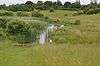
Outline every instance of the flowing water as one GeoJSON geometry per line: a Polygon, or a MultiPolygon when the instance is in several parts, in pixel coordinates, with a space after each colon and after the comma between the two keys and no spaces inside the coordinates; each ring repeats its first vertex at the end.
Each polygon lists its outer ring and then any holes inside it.
{"type": "Polygon", "coordinates": [[[45,43],[47,39],[48,31],[53,31],[54,27],[54,26],[55,25],[52,24],[48,25],[47,29],[41,32],[39,38],[39,44],[45,44],[45,43]]]}
{"type": "Polygon", "coordinates": [[[41,32],[39,42],[40,44],[44,44],[46,41],[46,33],[47,35],[46,31],[42,31],[44,32],[41,32]]]}

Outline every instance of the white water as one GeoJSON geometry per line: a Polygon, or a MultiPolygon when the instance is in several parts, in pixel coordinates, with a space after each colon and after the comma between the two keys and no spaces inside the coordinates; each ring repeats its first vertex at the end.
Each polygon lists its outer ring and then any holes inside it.
{"type": "Polygon", "coordinates": [[[40,44],[44,44],[46,41],[46,34],[47,34],[44,30],[42,33],[41,31],[39,42],[40,44]]]}
{"type": "Polygon", "coordinates": [[[54,27],[54,25],[52,24],[50,24],[45,31],[41,32],[40,36],[39,37],[39,43],[41,44],[45,44],[45,43],[47,39],[48,31],[53,31],[54,27]]]}

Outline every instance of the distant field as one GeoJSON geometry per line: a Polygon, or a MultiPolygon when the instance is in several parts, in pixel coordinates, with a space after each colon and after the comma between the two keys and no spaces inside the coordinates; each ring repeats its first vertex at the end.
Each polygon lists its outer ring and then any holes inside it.
{"type": "MultiPolygon", "coordinates": [[[[59,19],[62,23],[63,21],[66,22],[71,21],[80,20],[80,25],[70,25],[66,26],[63,28],[52,33],[51,37],[49,38],[53,40],[53,43],[51,44],[47,44],[43,46],[41,45],[33,45],[30,47],[17,47],[13,45],[17,43],[14,43],[12,42],[8,40],[9,41],[1,41],[0,44],[0,66],[100,66],[100,32],[100,14],[92,15],[87,15],[73,16],[71,15],[75,12],[73,11],[66,11],[58,10],[53,13],[51,13],[48,11],[44,11],[40,12],[42,13],[46,16],[50,17],[52,19],[59,19]],[[67,16],[64,15],[67,14],[67,16]]],[[[35,18],[31,17],[19,17],[13,16],[15,17],[8,17],[11,18],[16,19],[26,20],[27,23],[28,21],[29,20],[35,20],[35,18]]]]}

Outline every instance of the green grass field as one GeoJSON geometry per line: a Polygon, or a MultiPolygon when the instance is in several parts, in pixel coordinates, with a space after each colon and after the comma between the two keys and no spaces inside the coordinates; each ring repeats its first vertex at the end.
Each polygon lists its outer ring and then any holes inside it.
{"type": "MultiPolygon", "coordinates": [[[[100,66],[100,32],[100,14],[92,15],[86,15],[72,16],[73,11],[66,11],[58,10],[53,13],[51,13],[48,11],[44,11],[40,12],[42,13],[46,16],[50,17],[52,19],[56,19],[56,18],[60,20],[60,21],[64,21],[67,22],[69,20],[73,21],[78,20],[80,20],[81,24],[79,25],[70,25],[66,26],[62,29],[56,31],[52,33],[52,34],[50,38],[54,39],[52,44],[38,45],[32,45],[29,47],[18,47],[13,45],[17,44],[13,42],[8,40],[9,41],[5,40],[0,42],[0,66],[100,66]],[[64,16],[66,14],[69,16],[64,16]]],[[[28,20],[34,20],[33,18],[23,17],[17,17],[17,19],[28,20]]]]}

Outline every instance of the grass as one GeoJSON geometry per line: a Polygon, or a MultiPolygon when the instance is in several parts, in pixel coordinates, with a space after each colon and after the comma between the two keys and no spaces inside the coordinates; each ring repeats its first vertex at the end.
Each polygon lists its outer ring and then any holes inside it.
{"type": "MultiPolygon", "coordinates": [[[[40,45],[34,45],[30,47],[17,47],[13,45],[17,43],[15,43],[8,40],[2,41],[0,41],[0,66],[99,66],[100,64],[99,62],[100,58],[100,18],[100,14],[92,15],[86,15],[72,16],[73,11],[66,11],[58,10],[53,13],[51,13],[48,11],[41,11],[44,15],[50,17],[52,19],[56,19],[60,18],[59,19],[62,23],[63,21],[68,22],[69,20],[73,21],[78,20],[80,20],[80,25],[68,25],[61,29],[56,30],[56,31],[51,33],[50,39],[53,39],[53,43],[52,44],[40,45]],[[66,14],[67,12],[67,16],[63,16],[66,14]]],[[[29,20],[35,20],[35,18],[33,17],[19,17],[13,16],[13,18],[14,19],[18,18],[16,19],[26,20],[27,23],[28,21],[29,20]]],[[[12,17],[8,17],[8,18],[12,18],[12,17]]]]}
{"type": "Polygon", "coordinates": [[[74,45],[66,44],[68,45],[64,44],[54,45],[53,44],[49,45],[43,45],[45,46],[39,45],[35,45],[31,47],[17,47],[13,46],[13,43],[5,42],[2,43],[0,41],[0,45],[1,49],[0,50],[0,66],[67,66],[65,65],[72,66],[99,66],[100,54],[99,55],[100,51],[100,45],[93,44],[91,45],[82,45],[78,44],[74,45]],[[1,47],[1,46],[1,44],[5,44],[5,45],[1,47]],[[10,44],[10,46],[9,47],[5,46],[7,45],[10,44]]]}

